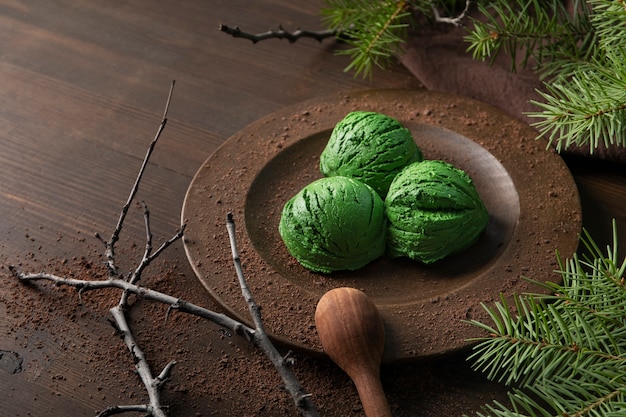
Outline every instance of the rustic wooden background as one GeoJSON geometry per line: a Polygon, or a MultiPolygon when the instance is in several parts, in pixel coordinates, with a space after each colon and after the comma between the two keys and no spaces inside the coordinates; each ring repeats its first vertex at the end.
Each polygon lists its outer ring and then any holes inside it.
{"type": "MultiPolygon", "coordinates": [[[[379,88],[422,88],[400,65],[363,80],[343,71],[348,59],[334,55],[335,42],[304,39],[295,44],[275,39],[257,44],[227,36],[217,29],[221,22],[254,32],[263,32],[282,24],[285,29],[319,28],[319,1],[171,0],[156,1],[0,0],[0,288],[0,416],[91,416],[110,405],[141,402],[145,395],[125,349],[108,322],[108,308],[116,302],[116,292],[85,294],[81,305],[74,291],[44,284],[20,285],[9,275],[8,264],[25,270],[57,272],[77,276],[101,271],[102,249],[93,232],[110,235],[148,145],[160,121],[171,80],[177,81],[167,126],[146,173],[138,198],[148,202],[156,241],[168,238],[179,224],[182,202],[191,178],[206,158],[228,137],[255,120],[285,106],[334,91],[379,88]]],[[[165,308],[140,301],[132,320],[156,371],[172,358],[180,362],[163,394],[173,416],[269,416],[296,415],[267,361],[245,342],[223,333],[216,326],[176,315],[164,324],[165,308]]],[[[383,381],[397,416],[432,416],[475,411],[479,404],[503,397],[505,389],[471,372],[463,356],[383,369],[383,381]]],[[[626,237],[626,178],[623,167],[569,160],[582,195],[585,223],[602,241],[609,241],[610,219],[616,217],[626,237]]],[[[327,361],[301,357],[296,370],[314,393],[324,416],[360,415],[358,399],[349,380],[327,361]]],[[[152,269],[152,286],[215,309],[191,271],[179,241],[152,269]]],[[[123,266],[130,267],[144,248],[142,211],[132,206],[118,253],[123,266]]]]}

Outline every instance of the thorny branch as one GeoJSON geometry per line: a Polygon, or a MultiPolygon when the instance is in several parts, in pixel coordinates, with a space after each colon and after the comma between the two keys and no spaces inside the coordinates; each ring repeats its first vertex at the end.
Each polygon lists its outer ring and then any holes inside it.
{"type": "Polygon", "coordinates": [[[145,156],[128,198],[122,209],[116,226],[109,240],[105,241],[99,234],[95,235],[104,245],[108,276],[107,280],[85,280],[66,278],[46,273],[25,273],[17,271],[15,267],[9,266],[11,273],[22,282],[42,280],[50,281],[59,286],[68,286],[76,288],[79,296],[88,291],[109,288],[117,288],[123,291],[118,305],[109,310],[114,319],[112,323],[124,341],[133,358],[135,368],[147,391],[149,399],[149,404],[121,405],[111,406],[100,412],[97,417],[105,417],[130,412],[145,412],[148,416],[159,417],[167,417],[165,409],[160,400],[160,390],[170,376],[176,361],[170,361],[161,371],[157,377],[153,376],[145,355],[137,344],[126,318],[126,314],[130,308],[128,301],[129,294],[168,305],[168,313],[173,309],[206,319],[231,331],[257,346],[266,354],[282,378],[287,390],[291,395],[301,416],[306,417],[319,417],[318,412],[308,393],[304,390],[291,370],[292,362],[288,354],[284,357],[280,354],[271,342],[266,332],[261,318],[259,306],[255,304],[244,277],[236,245],[234,221],[230,213],[227,218],[227,227],[236,271],[243,296],[248,304],[255,325],[254,329],[223,314],[217,313],[175,297],[137,285],[146,267],[173,243],[182,238],[184,234],[184,223],[174,235],[153,251],[153,238],[150,225],[150,214],[147,206],[143,201],[146,242],[143,257],[133,272],[125,278],[119,271],[115,256],[115,245],[118,240],[129,208],[137,193],[140,182],[154,148],[167,122],[167,115],[175,82],[172,82],[162,120],[145,156]]]}

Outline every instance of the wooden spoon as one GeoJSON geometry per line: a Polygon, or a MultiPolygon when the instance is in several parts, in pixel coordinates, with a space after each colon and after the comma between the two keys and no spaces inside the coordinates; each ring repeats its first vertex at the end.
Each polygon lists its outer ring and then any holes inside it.
{"type": "Polygon", "coordinates": [[[365,412],[366,417],[392,417],[380,379],[380,365],[385,343],[385,334],[382,319],[374,303],[362,292],[353,288],[342,287],[328,291],[318,302],[315,314],[315,321],[318,333],[324,350],[333,361],[346,372],[355,384],[365,412]]]}

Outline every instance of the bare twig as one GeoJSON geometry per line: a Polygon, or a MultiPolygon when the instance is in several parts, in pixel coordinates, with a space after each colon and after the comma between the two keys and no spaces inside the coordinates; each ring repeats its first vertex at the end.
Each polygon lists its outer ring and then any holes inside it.
{"type": "MultiPolygon", "coordinates": [[[[117,306],[109,310],[112,315],[127,347],[132,355],[135,368],[147,391],[149,399],[146,412],[154,417],[166,417],[166,413],[161,405],[160,396],[160,389],[163,383],[162,379],[153,377],[151,370],[143,352],[137,344],[128,324],[126,314],[128,307],[128,291],[124,289],[117,306]]],[[[110,279],[117,279],[119,274],[115,256],[115,245],[119,238],[128,210],[136,195],[142,178],[153,151],[167,123],[167,116],[172,97],[175,81],[172,81],[161,122],[154,137],[149,146],[127,200],[122,209],[116,226],[109,240],[105,242],[105,256],[107,260],[107,267],[110,279]]],[[[142,202],[144,210],[144,219],[146,234],[146,243],[143,257],[136,269],[128,278],[129,283],[136,284],[139,280],[144,269],[168,246],[183,236],[184,227],[180,228],[178,232],[161,246],[156,252],[152,253],[152,234],[150,224],[149,211],[146,204],[142,202]]],[[[162,370],[161,375],[168,375],[176,362],[172,361],[162,370]]]]}
{"type": "MultiPolygon", "coordinates": [[[[150,403],[146,405],[146,412],[154,417],[167,417],[160,400],[160,390],[163,384],[170,374],[176,362],[171,360],[156,378],[153,375],[143,352],[136,342],[133,334],[128,325],[126,314],[128,307],[128,300],[129,290],[124,290],[117,306],[109,310],[115,320],[117,328],[133,358],[133,362],[136,370],[144,385],[148,393],[150,403]]],[[[166,241],[154,252],[152,252],[152,236],[149,218],[149,212],[144,202],[144,214],[146,234],[146,244],[143,257],[135,271],[128,280],[128,284],[134,284],[138,282],[141,276],[142,271],[165,249],[178,239],[182,238],[184,230],[184,224],[173,237],[166,241]]],[[[123,282],[115,277],[110,277],[111,279],[123,282]]]]}
{"type": "Polygon", "coordinates": [[[458,16],[454,17],[449,17],[441,16],[436,6],[432,2],[431,5],[432,10],[436,22],[443,23],[451,24],[455,26],[459,27],[463,26],[463,21],[468,13],[471,1],[470,0],[466,0],[465,8],[458,16]]]}
{"type": "MultiPolygon", "coordinates": [[[[243,31],[237,26],[229,26],[225,24],[219,24],[219,30],[236,38],[242,38],[247,39],[255,43],[269,39],[287,39],[291,44],[297,41],[301,38],[312,38],[320,42],[327,38],[332,38],[341,39],[345,34],[345,32],[337,29],[330,29],[317,31],[298,29],[292,32],[286,31],[280,24],[277,30],[269,30],[265,32],[255,34],[243,31]]],[[[431,5],[434,18],[436,22],[450,24],[458,27],[463,26],[463,21],[469,11],[471,0],[466,0],[465,7],[463,11],[456,17],[451,17],[441,16],[433,1],[431,5]]]]}
{"type": "MultiPolygon", "coordinates": [[[[143,257],[134,271],[128,278],[128,282],[134,284],[138,283],[144,270],[149,266],[151,262],[155,259],[166,249],[173,243],[183,237],[186,225],[184,223],[173,236],[162,244],[157,250],[153,252],[152,241],[153,237],[150,224],[150,213],[146,204],[142,202],[144,210],[144,220],[146,235],[146,243],[143,257]]],[[[128,293],[124,292],[121,297],[119,305],[124,308],[128,305],[128,293]]],[[[115,266],[115,261],[112,257],[111,261],[115,266]]]]}
{"type": "Polygon", "coordinates": [[[116,226],[109,240],[105,241],[98,233],[96,237],[100,239],[105,246],[105,254],[107,261],[107,266],[109,270],[109,274],[118,275],[118,270],[115,261],[115,251],[114,247],[119,238],[124,222],[130,206],[138,190],[140,182],[144,173],[150,157],[159,138],[164,129],[167,122],[167,115],[172,97],[175,81],[172,81],[163,115],[162,120],[143,160],[142,166],[139,171],[127,200],[122,209],[116,226]]]}
{"type": "Polygon", "coordinates": [[[150,413],[149,406],[150,405],[144,404],[140,405],[115,406],[108,407],[97,415],[97,417],[106,417],[114,415],[122,414],[128,412],[146,412],[150,413]]]}
{"type": "Polygon", "coordinates": [[[260,308],[255,302],[245,280],[236,242],[235,225],[232,214],[230,212],[227,216],[227,227],[233,260],[244,299],[248,305],[256,330],[254,334],[256,344],[261,348],[271,361],[279,373],[282,378],[286,388],[291,395],[297,408],[302,416],[311,417],[315,417],[319,416],[317,409],[311,399],[310,394],[305,391],[291,370],[289,355],[283,356],[279,353],[271,342],[265,330],[261,315],[260,308]]]}
{"type": "MultiPolygon", "coordinates": [[[[245,279],[236,244],[234,219],[230,213],[227,218],[227,225],[234,263],[242,293],[248,305],[255,325],[254,329],[223,314],[217,313],[175,297],[114,277],[104,280],[85,280],[61,277],[53,274],[43,273],[26,274],[18,271],[11,265],[10,269],[14,276],[21,281],[30,281],[47,280],[58,286],[68,286],[76,288],[80,293],[107,288],[119,288],[126,294],[134,294],[144,299],[158,302],[168,305],[173,309],[209,320],[223,327],[253,343],[263,351],[278,371],[300,414],[305,417],[318,417],[319,414],[310,396],[300,384],[291,370],[292,361],[289,354],[282,356],[271,342],[265,330],[258,305],[254,301],[245,279]]],[[[100,416],[118,414],[144,407],[142,410],[156,417],[165,416],[158,401],[160,384],[155,383],[163,378],[153,378],[142,352],[136,343],[126,321],[123,306],[118,305],[110,310],[115,320],[116,329],[123,337],[126,345],[133,356],[136,368],[149,394],[150,404],[143,405],[108,407],[100,416]]],[[[174,362],[170,362],[169,367],[173,366],[174,362]]]]}
{"type": "Polygon", "coordinates": [[[160,403],[160,390],[164,381],[168,378],[176,362],[171,360],[156,378],[153,377],[149,366],[144,354],[137,344],[127,322],[124,310],[119,305],[109,310],[114,318],[118,328],[128,349],[132,354],[136,370],[146,388],[150,403],[145,405],[146,409],[144,411],[155,417],[168,417],[160,403]]]}
{"type": "Polygon", "coordinates": [[[272,344],[264,328],[259,308],[254,301],[245,280],[236,246],[234,222],[230,213],[227,219],[227,226],[236,270],[243,296],[248,304],[254,323],[254,329],[223,314],[217,313],[175,297],[138,285],[143,272],[160,254],[172,244],[183,237],[185,227],[184,223],[173,236],[154,250],[149,211],[147,205],[143,203],[146,240],[143,256],[133,272],[125,276],[120,273],[115,259],[115,246],[121,232],[129,208],[137,193],[138,187],[150,157],[167,121],[167,114],[174,86],[172,82],[161,124],[145,156],[128,198],[121,211],[116,227],[108,241],[95,234],[104,245],[108,279],[104,280],[86,280],[61,277],[53,274],[45,273],[26,274],[18,271],[12,266],[8,267],[12,274],[21,281],[47,280],[58,286],[67,286],[76,288],[81,302],[85,292],[107,288],[117,288],[123,291],[119,303],[109,310],[114,319],[110,321],[122,338],[132,356],[136,371],[148,393],[149,403],[143,404],[111,406],[101,412],[98,417],[104,417],[134,411],[140,411],[154,417],[166,417],[165,407],[161,405],[160,396],[161,387],[169,377],[176,362],[171,360],[156,377],[153,376],[144,354],[138,345],[128,323],[126,315],[130,307],[128,301],[129,294],[134,294],[141,298],[162,303],[169,306],[166,317],[173,309],[206,319],[242,337],[260,348],[272,362],[281,376],[301,415],[305,417],[318,417],[318,413],[309,395],[300,385],[290,367],[293,362],[288,355],[282,356],[272,344]]]}
{"type": "Polygon", "coordinates": [[[200,317],[206,319],[226,328],[250,341],[255,339],[255,330],[223,314],[212,311],[181,299],[155,290],[129,283],[124,280],[115,278],[110,278],[106,280],[85,280],[61,277],[53,274],[45,273],[23,273],[18,271],[12,265],[9,268],[15,277],[23,282],[44,280],[49,281],[58,286],[66,286],[73,287],[84,293],[90,291],[108,288],[117,288],[136,295],[141,298],[148,300],[162,303],[169,306],[173,309],[200,317]]]}
{"type": "Polygon", "coordinates": [[[250,40],[254,43],[272,38],[281,39],[287,39],[291,44],[301,38],[313,38],[320,42],[324,39],[337,36],[338,32],[335,30],[314,31],[298,29],[296,31],[292,32],[285,31],[279,24],[279,30],[270,30],[263,33],[253,34],[242,31],[238,26],[232,27],[220,23],[219,30],[237,38],[244,38],[250,40]]]}

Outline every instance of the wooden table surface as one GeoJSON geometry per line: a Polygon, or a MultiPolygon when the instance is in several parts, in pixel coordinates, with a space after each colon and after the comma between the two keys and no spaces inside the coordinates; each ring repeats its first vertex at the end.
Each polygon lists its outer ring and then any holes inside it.
{"type": "MultiPolygon", "coordinates": [[[[44,271],[68,274],[101,269],[103,248],[93,236],[96,231],[107,237],[112,231],[146,151],[161,118],[171,80],[177,80],[167,126],[148,167],[138,198],[149,205],[155,242],[169,238],[179,225],[182,203],[192,177],[206,159],[225,139],[254,121],[288,105],[336,91],[390,88],[420,88],[420,84],[402,67],[375,73],[373,80],[356,78],[342,71],[348,60],[334,55],[335,42],[304,39],[295,44],[273,39],[257,44],[227,36],[217,29],[221,22],[259,33],[282,24],[285,29],[320,28],[318,1],[170,0],[158,1],[0,0],[0,254],[2,262],[0,296],[0,416],[91,416],[109,406],[144,402],[146,394],[134,372],[130,356],[108,322],[109,312],[119,294],[114,292],[88,293],[80,301],[75,291],[46,284],[21,285],[10,274],[8,265],[35,272],[44,271]]],[[[266,359],[246,342],[200,320],[177,322],[176,315],[164,324],[165,307],[139,301],[132,315],[139,339],[156,370],[173,358],[180,362],[163,394],[172,416],[285,416],[296,415],[266,359]],[[232,374],[259,375],[256,381],[242,383],[232,374]],[[252,398],[269,398],[261,408],[252,398]]],[[[477,410],[478,405],[504,396],[505,389],[470,370],[463,355],[421,363],[384,367],[383,382],[396,416],[435,416],[444,404],[455,404],[455,416],[477,410]]],[[[626,237],[626,176],[622,167],[569,159],[583,202],[584,224],[603,242],[608,240],[613,217],[626,237]]],[[[351,381],[326,360],[297,356],[296,371],[307,384],[324,416],[362,415],[351,381]]],[[[174,244],[153,267],[143,283],[217,310],[188,265],[181,242],[174,244]]],[[[143,212],[133,204],[119,244],[118,258],[123,266],[130,268],[144,248],[143,212]]]]}

